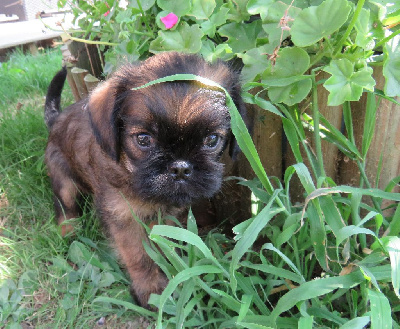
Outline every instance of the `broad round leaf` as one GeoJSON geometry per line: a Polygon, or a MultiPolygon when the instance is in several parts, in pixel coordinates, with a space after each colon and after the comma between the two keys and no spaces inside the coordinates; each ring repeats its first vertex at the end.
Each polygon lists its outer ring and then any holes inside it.
{"type": "Polygon", "coordinates": [[[268,8],[273,1],[271,0],[249,0],[249,2],[247,4],[247,11],[252,15],[262,14],[261,15],[261,17],[265,16],[268,10],[268,8]]]}
{"type": "Polygon", "coordinates": [[[303,75],[309,67],[310,63],[310,58],[306,51],[300,48],[294,47],[285,48],[280,51],[275,65],[267,69],[262,77],[262,82],[269,86],[268,95],[273,103],[284,103],[288,105],[292,105],[301,101],[307,96],[311,88],[311,79],[303,75]]]}
{"type": "Polygon", "coordinates": [[[323,70],[333,75],[324,83],[324,86],[330,93],[328,97],[328,106],[336,106],[348,101],[358,101],[362,93],[364,88],[373,92],[375,84],[375,81],[372,76],[373,71],[372,68],[366,67],[354,73],[354,64],[347,59],[340,59],[338,60],[332,60],[329,66],[323,70]]]}
{"type": "Polygon", "coordinates": [[[268,6],[268,10],[264,13],[261,13],[262,20],[263,24],[262,23],[263,30],[268,34],[269,43],[275,47],[279,45],[282,36],[282,40],[286,39],[290,34],[290,30],[282,30],[280,23],[282,18],[285,14],[291,19],[287,22],[289,27],[291,27],[296,18],[301,11],[301,9],[279,1],[275,2],[268,6]]]}
{"type": "Polygon", "coordinates": [[[157,0],[157,3],[160,8],[166,11],[172,12],[179,17],[186,15],[189,13],[192,7],[192,1],[186,0],[172,0],[174,1],[168,0],[157,0]]]}
{"type": "Polygon", "coordinates": [[[159,31],[157,38],[150,43],[150,47],[149,52],[156,53],[166,51],[179,51],[189,53],[198,53],[202,46],[201,40],[203,33],[200,28],[197,24],[190,26],[185,22],[182,22],[176,30],[172,31],[159,31]]]}
{"type": "Polygon", "coordinates": [[[279,87],[273,87],[269,88],[268,93],[270,100],[274,103],[284,103],[290,106],[300,102],[307,96],[311,89],[312,83],[311,78],[307,78],[307,79],[296,82],[291,84],[287,86],[279,87]]]}
{"type": "Polygon", "coordinates": [[[351,10],[351,6],[347,0],[326,0],[318,6],[314,6],[304,9],[296,18],[291,29],[292,40],[294,44],[300,47],[310,46],[321,39],[330,35],[339,29],[346,21],[351,10]]]}
{"type": "Polygon", "coordinates": [[[249,24],[237,23],[233,23],[227,24],[223,26],[219,29],[219,33],[223,36],[228,37],[228,45],[232,48],[233,52],[237,53],[241,53],[256,47],[257,38],[262,29],[260,20],[257,20],[249,24]]]}
{"type": "Polygon", "coordinates": [[[384,63],[383,69],[383,73],[385,77],[385,83],[384,90],[386,95],[391,97],[400,96],[400,36],[398,35],[387,43],[384,49],[386,56],[384,63]]]}
{"type": "Polygon", "coordinates": [[[269,66],[270,68],[271,63],[266,54],[273,52],[273,48],[269,45],[264,45],[257,48],[251,49],[244,54],[238,56],[242,59],[244,66],[241,73],[242,79],[246,82],[256,80],[269,66]]]}
{"type": "Polygon", "coordinates": [[[188,14],[188,15],[196,17],[196,19],[202,20],[207,19],[210,17],[214,10],[216,6],[216,4],[215,0],[192,0],[192,6],[191,10],[188,14]]]}
{"type": "MultiPolygon", "coordinates": [[[[141,0],[140,3],[141,6],[144,11],[148,10],[149,9],[154,6],[155,2],[155,0],[141,0]]],[[[138,1],[136,0],[131,0],[130,2],[129,0],[129,5],[132,7],[139,9],[138,1]]]]}

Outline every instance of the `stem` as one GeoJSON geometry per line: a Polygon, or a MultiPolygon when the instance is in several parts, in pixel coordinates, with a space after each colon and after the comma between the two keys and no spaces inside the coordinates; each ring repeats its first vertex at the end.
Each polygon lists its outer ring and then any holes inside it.
{"type": "Polygon", "coordinates": [[[309,160],[312,171],[317,179],[318,175],[315,165],[317,163],[315,163],[313,155],[309,149],[310,148],[307,144],[300,131],[298,127],[297,126],[297,122],[286,107],[280,104],[278,104],[278,106],[286,117],[292,122],[294,126],[302,146],[306,153],[307,157],[309,160]]]}
{"type": "MultiPolygon", "coordinates": [[[[141,2],[140,0],[137,0],[137,3],[139,7],[139,9],[141,12],[142,16],[144,20],[143,20],[145,24],[147,30],[150,31],[151,31],[150,24],[149,26],[148,18],[145,13],[142,7],[141,2]]],[[[153,34],[149,35],[152,36],[152,35],[153,34]]]]}
{"type": "MultiPolygon", "coordinates": [[[[362,178],[368,189],[370,189],[372,188],[364,169],[360,161],[358,159],[356,162],[360,172],[362,178]]],[[[373,203],[375,208],[377,209],[380,214],[382,214],[382,211],[378,201],[377,200],[374,196],[371,196],[371,199],[373,203]]]]}
{"type": "Polygon", "coordinates": [[[324,51],[320,51],[322,52],[317,53],[310,65],[309,67],[311,68],[315,67],[313,66],[318,63],[324,56],[328,54],[328,53],[324,51]]]}
{"type": "Polygon", "coordinates": [[[67,34],[68,36],[71,40],[80,42],[88,44],[101,45],[116,46],[119,44],[115,43],[105,42],[101,41],[97,41],[89,40],[73,37],[68,33],[67,34]]]}
{"type": "Polygon", "coordinates": [[[354,27],[356,22],[363,7],[365,0],[358,0],[356,9],[354,13],[353,17],[345,33],[338,43],[334,52],[334,56],[336,56],[341,50],[344,43],[349,36],[351,32],[354,27]]]}
{"type": "Polygon", "coordinates": [[[312,109],[314,124],[314,140],[316,151],[317,160],[319,167],[319,175],[317,176],[326,176],[324,168],[322,150],[320,133],[319,120],[318,98],[316,81],[315,78],[315,74],[313,71],[312,78],[312,109]]]}
{"type": "Polygon", "coordinates": [[[379,42],[375,45],[375,48],[377,48],[383,45],[389,41],[393,38],[398,34],[400,33],[400,29],[396,31],[391,34],[387,37],[386,37],[379,42]]]}

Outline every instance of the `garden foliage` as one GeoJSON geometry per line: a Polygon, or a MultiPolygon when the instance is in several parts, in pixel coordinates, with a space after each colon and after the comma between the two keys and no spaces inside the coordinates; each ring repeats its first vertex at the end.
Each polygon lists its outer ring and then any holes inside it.
{"type": "MultiPolygon", "coordinates": [[[[94,300],[94,304],[119,306],[157,319],[157,327],[258,328],[383,328],[400,328],[400,286],[400,194],[392,192],[400,177],[395,177],[385,189],[372,188],[365,173],[365,161],[374,131],[377,96],[396,102],[393,97],[400,96],[400,53],[399,40],[400,2],[384,0],[281,0],[132,0],[123,5],[117,1],[60,1],[70,4],[80,30],[68,32],[73,39],[98,44],[105,55],[105,72],[111,71],[121,59],[138,60],[163,51],[178,51],[202,54],[208,61],[239,59],[243,62],[243,95],[246,102],[254,104],[281,117],[284,130],[297,163],[287,168],[281,180],[268,177],[245,125],[227,96],[232,118],[232,129],[242,150],[257,176],[255,180],[241,182],[250,188],[258,206],[251,218],[233,228],[236,237],[232,240],[217,232],[210,232],[204,240],[198,237],[195,219],[190,214],[186,228],[157,225],[149,232],[151,241],[160,248],[146,248],[171,281],[161,296],[152,295],[151,302],[160,310],[156,314],[112,297],[101,296],[94,300]],[[325,174],[320,138],[328,140],[359,166],[362,178],[358,187],[338,186],[325,174]],[[322,84],[329,92],[328,105],[343,105],[344,131],[338,130],[318,112],[317,84],[322,84]],[[363,93],[368,93],[362,148],[358,148],[353,139],[351,101],[358,101],[363,93]],[[294,175],[298,176],[305,192],[302,204],[291,201],[290,184],[294,175]],[[374,67],[383,66],[384,90],[375,89],[374,67]],[[312,131],[315,145],[312,150],[306,139],[306,128],[312,131]],[[301,106],[309,101],[312,113],[306,114],[301,106]],[[256,248],[255,243],[261,235],[268,242],[256,248]],[[328,79],[317,81],[316,76],[322,72],[328,73],[328,79]],[[164,19],[170,12],[174,14],[168,22],[164,19]],[[383,200],[393,201],[386,209],[383,200]]],[[[182,75],[170,78],[180,80],[200,80],[205,86],[212,83],[199,77],[182,75]]],[[[12,303],[7,298],[10,291],[1,288],[2,303],[12,303]]],[[[97,283],[108,282],[109,277],[101,277],[97,283]]]]}

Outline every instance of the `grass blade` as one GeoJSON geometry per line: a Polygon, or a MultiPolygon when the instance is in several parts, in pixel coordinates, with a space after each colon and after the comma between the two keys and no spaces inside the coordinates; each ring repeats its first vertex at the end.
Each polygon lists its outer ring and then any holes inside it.
{"type": "Polygon", "coordinates": [[[307,282],[304,283],[297,288],[290,291],[280,298],[276,306],[271,314],[272,318],[275,319],[282,313],[289,310],[297,304],[297,303],[327,294],[338,288],[344,288],[348,289],[353,287],[365,280],[361,272],[357,271],[347,275],[335,277],[323,278],[307,282]]]}
{"type": "Polygon", "coordinates": [[[369,316],[366,316],[362,317],[358,317],[351,320],[342,325],[339,329],[362,329],[366,327],[370,321],[370,317],[369,316]]]}
{"type": "Polygon", "coordinates": [[[197,277],[203,274],[210,273],[221,273],[222,271],[221,269],[215,266],[211,265],[203,265],[201,266],[197,266],[183,270],[183,271],[178,273],[175,277],[171,279],[167,286],[162,293],[159,300],[159,310],[157,324],[157,329],[162,329],[162,322],[163,308],[165,304],[168,299],[173,293],[179,284],[188,280],[193,277],[197,277]]]}
{"type": "Polygon", "coordinates": [[[313,327],[313,318],[312,316],[309,316],[305,317],[301,317],[298,324],[298,329],[312,329],[313,327]]]}
{"type": "Polygon", "coordinates": [[[398,237],[389,237],[389,242],[387,246],[387,251],[388,249],[390,259],[392,275],[391,274],[393,288],[395,293],[400,300],[400,244],[400,238],[398,237]]]}
{"type": "Polygon", "coordinates": [[[364,125],[364,129],[362,141],[362,155],[364,159],[371,144],[374,134],[375,127],[376,121],[376,113],[377,107],[375,95],[371,92],[367,92],[367,97],[365,117],[364,125]]]}
{"type": "Polygon", "coordinates": [[[95,302],[102,303],[109,303],[125,307],[125,308],[133,311],[144,316],[153,317],[154,319],[157,315],[156,313],[148,310],[132,303],[113,298],[100,296],[100,297],[95,298],[92,303],[97,303],[95,302]]]}
{"type": "Polygon", "coordinates": [[[271,197],[270,201],[268,203],[263,209],[253,220],[247,228],[242,235],[240,239],[236,244],[232,252],[232,260],[229,271],[230,273],[232,291],[235,292],[237,287],[237,282],[235,278],[235,271],[240,260],[245,253],[246,253],[256,240],[260,232],[271,219],[271,218],[284,210],[281,208],[275,209],[271,208],[274,201],[280,191],[276,190],[271,197]]]}
{"type": "Polygon", "coordinates": [[[155,236],[161,236],[176,240],[183,241],[191,245],[195,246],[202,252],[204,256],[218,266],[220,266],[219,262],[216,259],[212,254],[210,250],[198,235],[191,232],[182,228],[165,225],[155,225],[152,229],[150,233],[150,239],[154,239],[155,236]]]}
{"type": "Polygon", "coordinates": [[[293,123],[288,119],[284,118],[282,118],[282,122],[285,134],[288,140],[296,160],[296,162],[303,162],[303,160],[300,149],[300,143],[299,138],[296,132],[296,130],[293,123]]]}
{"type": "Polygon", "coordinates": [[[371,313],[371,329],[392,329],[392,323],[391,310],[389,302],[385,295],[380,292],[375,291],[368,289],[368,296],[370,301],[371,313]]]}

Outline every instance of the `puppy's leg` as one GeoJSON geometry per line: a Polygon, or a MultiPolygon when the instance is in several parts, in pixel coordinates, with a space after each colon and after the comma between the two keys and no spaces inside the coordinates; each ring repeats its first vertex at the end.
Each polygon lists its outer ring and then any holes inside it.
{"type": "Polygon", "coordinates": [[[79,217],[81,214],[81,210],[78,204],[78,200],[80,196],[80,192],[74,181],[65,173],[65,171],[53,166],[50,171],[51,181],[53,191],[54,195],[54,205],[57,223],[61,226],[61,233],[63,237],[68,233],[73,231],[73,227],[71,224],[67,224],[63,225],[63,221],[79,217]]]}
{"type": "Polygon", "coordinates": [[[126,268],[132,281],[131,288],[131,292],[134,293],[140,305],[149,308],[148,301],[149,297],[152,293],[161,294],[168,282],[166,276],[147,254],[143,246],[144,241],[148,242],[146,233],[142,226],[134,219],[130,208],[126,201],[116,192],[113,196],[105,199],[97,203],[102,219],[105,223],[121,260],[126,268]]]}

